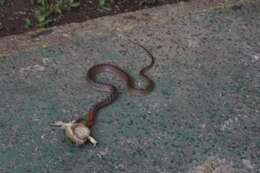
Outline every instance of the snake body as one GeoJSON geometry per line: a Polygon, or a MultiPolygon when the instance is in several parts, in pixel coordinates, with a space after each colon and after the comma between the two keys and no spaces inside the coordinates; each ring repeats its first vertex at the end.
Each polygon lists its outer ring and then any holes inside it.
{"type": "Polygon", "coordinates": [[[134,82],[133,78],[126,72],[120,68],[114,65],[110,64],[98,64],[93,66],[88,70],[87,75],[87,80],[91,85],[96,90],[109,93],[109,95],[103,99],[92,106],[89,110],[87,114],[87,127],[90,128],[94,125],[96,118],[96,116],[99,110],[109,105],[114,101],[116,100],[119,94],[116,87],[113,85],[108,83],[97,81],[97,76],[101,73],[111,73],[116,75],[122,79],[125,83],[129,92],[134,95],[143,96],[147,95],[148,94],[152,91],[154,87],[154,83],[145,73],[150,69],[153,67],[155,60],[152,54],[143,46],[137,43],[133,42],[134,43],[140,46],[149,56],[151,60],[150,64],[144,67],[139,73],[139,74],[146,82],[146,86],[143,88],[136,88],[134,82]]]}

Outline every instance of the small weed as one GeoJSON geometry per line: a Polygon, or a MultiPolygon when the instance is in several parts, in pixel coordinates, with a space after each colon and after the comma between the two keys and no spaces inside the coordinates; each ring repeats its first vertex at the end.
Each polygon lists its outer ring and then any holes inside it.
{"type": "Polygon", "coordinates": [[[109,10],[110,10],[109,4],[109,0],[99,0],[99,5],[102,9],[109,10]]]}
{"type": "Polygon", "coordinates": [[[28,19],[27,17],[25,20],[25,28],[28,28],[26,29],[31,28],[32,28],[33,25],[32,20],[28,19]]]}
{"type": "Polygon", "coordinates": [[[64,11],[69,11],[73,8],[79,7],[81,5],[80,4],[79,0],[31,0],[31,3],[36,6],[36,7],[33,12],[33,19],[29,19],[24,21],[26,22],[25,25],[28,26],[33,26],[34,24],[38,27],[42,27],[46,26],[55,21],[61,16],[64,11]]]}
{"type": "Polygon", "coordinates": [[[0,0],[0,7],[4,6],[6,2],[6,0],[0,0]]]}

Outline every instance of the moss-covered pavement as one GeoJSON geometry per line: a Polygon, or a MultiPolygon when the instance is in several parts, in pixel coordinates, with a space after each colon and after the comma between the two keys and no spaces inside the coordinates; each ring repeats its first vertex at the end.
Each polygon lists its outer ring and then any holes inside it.
{"type": "Polygon", "coordinates": [[[102,18],[80,24],[72,24],[67,26],[54,28],[52,33],[35,35],[31,33],[18,36],[0,38],[0,173],[104,173],[183,173],[187,172],[202,173],[257,173],[260,169],[260,10],[258,2],[246,3],[242,5],[204,5],[194,3],[193,7],[188,3],[181,3],[177,7],[169,5],[137,12],[102,18]],[[149,60],[146,54],[138,47],[129,43],[127,39],[136,40],[150,50],[156,58],[156,64],[149,74],[156,84],[156,88],[150,95],[143,97],[129,95],[120,81],[110,75],[101,77],[105,80],[114,80],[121,92],[120,98],[112,105],[101,111],[96,124],[92,130],[92,134],[100,143],[95,147],[90,144],[78,149],[65,140],[62,130],[51,128],[48,124],[60,120],[68,121],[85,115],[90,106],[105,95],[92,89],[85,79],[86,72],[93,64],[108,62],[115,64],[127,70],[142,85],[138,72],[149,60]]]}

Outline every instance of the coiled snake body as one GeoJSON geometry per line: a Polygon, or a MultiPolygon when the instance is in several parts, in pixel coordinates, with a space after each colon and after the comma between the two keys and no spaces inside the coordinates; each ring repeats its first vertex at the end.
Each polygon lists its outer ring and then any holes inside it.
{"type": "Polygon", "coordinates": [[[125,83],[129,92],[134,95],[144,96],[148,94],[153,90],[154,86],[154,82],[145,74],[148,70],[152,68],[155,60],[152,54],[143,46],[137,43],[133,42],[135,44],[136,44],[142,48],[149,56],[151,60],[150,64],[144,67],[139,73],[139,74],[146,82],[146,86],[143,88],[136,88],[134,82],[133,78],[127,73],[118,67],[110,64],[101,64],[95,65],[90,68],[87,73],[87,80],[91,85],[94,89],[101,91],[110,93],[107,97],[102,100],[98,102],[90,108],[87,114],[87,127],[90,128],[94,125],[96,117],[98,111],[103,108],[115,101],[118,96],[118,92],[116,87],[111,84],[98,81],[97,80],[97,76],[98,74],[107,72],[112,73],[120,77],[125,83]]]}

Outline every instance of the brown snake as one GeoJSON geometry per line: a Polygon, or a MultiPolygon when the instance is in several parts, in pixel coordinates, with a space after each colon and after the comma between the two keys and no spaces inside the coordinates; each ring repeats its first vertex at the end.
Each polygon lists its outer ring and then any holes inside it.
{"type": "MultiPolygon", "coordinates": [[[[98,64],[93,66],[88,70],[86,78],[93,88],[97,90],[110,93],[109,95],[102,100],[98,102],[90,108],[87,114],[87,127],[89,128],[93,127],[94,124],[96,119],[97,112],[101,109],[109,105],[114,101],[115,101],[119,94],[116,87],[115,86],[111,84],[98,81],[97,80],[97,75],[101,73],[107,72],[112,73],[120,77],[125,83],[129,92],[134,95],[144,96],[148,94],[152,91],[154,87],[154,83],[145,73],[150,69],[153,67],[155,61],[154,56],[150,53],[148,49],[138,43],[137,43],[130,41],[135,44],[136,44],[142,48],[149,56],[151,60],[150,64],[144,67],[139,73],[139,74],[146,82],[146,86],[143,88],[136,88],[134,82],[133,78],[127,73],[118,67],[114,65],[108,64],[98,64]]],[[[82,119],[77,120],[77,122],[83,121],[82,120],[82,119]]]]}

